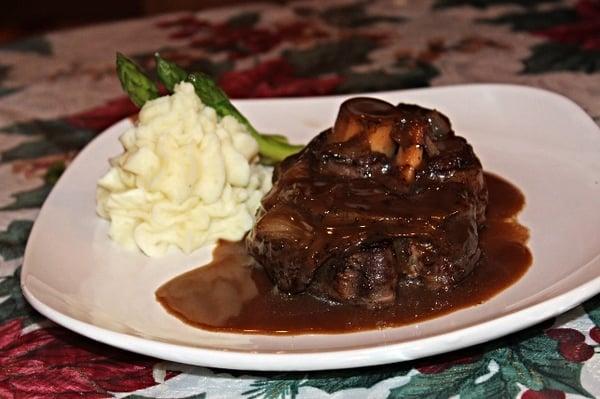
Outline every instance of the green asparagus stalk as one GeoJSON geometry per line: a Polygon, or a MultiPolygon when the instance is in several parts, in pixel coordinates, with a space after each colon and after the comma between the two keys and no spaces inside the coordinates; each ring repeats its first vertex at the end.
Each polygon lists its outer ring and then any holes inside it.
{"type": "Polygon", "coordinates": [[[276,162],[281,161],[287,157],[296,153],[302,149],[303,145],[292,145],[282,140],[282,136],[276,135],[265,135],[258,132],[230,101],[226,94],[222,90],[210,77],[200,72],[196,72],[188,75],[187,79],[194,87],[197,94],[203,103],[215,109],[218,115],[222,117],[228,115],[232,116],[245,126],[249,132],[259,145],[259,151],[262,156],[269,158],[276,162]]]}
{"type": "Polygon", "coordinates": [[[155,54],[157,76],[171,94],[174,90],[174,85],[180,82],[186,80],[188,73],[176,64],[172,62],[166,60],[161,57],[159,53],[155,53],[155,54]]]}
{"type": "MultiPolygon", "coordinates": [[[[160,80],[170,92],[173,92],[174,86],[184,80],[190,82],[194,87],[197,94],[203,103],[215,109],[218,115],[222,117],[229,115],[235,118],[246,127],[249,132],[259,145],[259,152],[264,163],[276,163],[301,150],[304,146],[289,144],[287,138],[281,135],[269,135],[258,132],[247,119],[230,101],[228,97],[216,83],[208,75],[198,72],[189,74],[175,63],[165,60],[157,53],[155,54],[157,74],[160,80]]],[[[123,88],[137,106],[142,107],[148,101],[158,97],[158,90],[156,85],[134,61],[117,52],[117,72],[123,88]]]]}
{"type": "Polygon", "coordinates": [[[139,65],[138,65],[132,60],[120,53],[117,53],[116,62],[118,76],[122,87],[134,104],[140,107],[146,102],[158,97],[158,90],[156,85],[143,71],[139,65]]]}
{"type": "MultiPolygon", "coordinates": [[[[235,111],[228,113],[220,113],[221,116],[228,114],[233,116],[248,127],[251,132],[256,131],[242,114],[230,103],[228,98],[224,92],[214,82],[211,78],[204,74],[198,73],[202,81],[206,82],[209,89],[201,91],[198,95],[207,105],[211,106],[210,104],[224,99],[235,111]]],[[[159,53],[155,53],[157,74],[164,85],[172,92],[175,84],[188,79],[188,73],[182,68],[176,64],[161,57],[159,53]]],[[[276,134],[270,135],[258,133],[269,140],[281,142],[283,144],[289,144],[288,140],[286,136],[276,134]]]]}

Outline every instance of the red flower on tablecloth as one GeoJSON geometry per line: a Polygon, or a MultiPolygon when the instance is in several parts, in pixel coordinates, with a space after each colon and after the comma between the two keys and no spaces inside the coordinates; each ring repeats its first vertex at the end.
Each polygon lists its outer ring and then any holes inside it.
{"type": "Polygon", "coordinates": [[[230,97],[239,98],[302,96],[330,94],[342,82],[342,78],[333,74],[322,77],[297,77],[291,64],[283,58],[276,58],[259,64],[252,68],[244,70],[227,72],[221,75],[218,83],[230,97]]]}
{"type": "Polygon", "coordinates": [[[176,30],[170,34],[169,38],[176,39],[189,38],[210,25],[208,22],[197,19],[194,15],[186,15],[173,19],[160,21],[155,25],[159,28],[166,29],[176,28],[176,30]]]}
{"type": "Polygon", "coordinates": [[[539,35],[546,37],[554,41],[566,44],[574,44],[586,50],[600,50],[600,0],[580,0],[575,7],[578,17],[575,22],[558,25],[545,29],[534,32],[539,35]]]}
{"type": "Polygon", "coordinates": [[[69,116],[65,118],[66,122],[75,127],[89,129],[96,132],[100,132],[122,119],[137,113],[138,109],[127,96],[111,100],[97,107],[69,116]]]}
{"type": "Polygon", "coordinates": [[[546,330],[546,335],[558,342],[558,352],[567,360],[574,363],[580,363],[588,360],[593,356],[595,352],[593,347],[585,343],[585,336],[580,332],[571,328],[554,328],[546,330]]]}
{"type": "Polygon", "coordinates": [[[230,59],[235,59],[266,52],[285,41],[297,43],[327,36],[326,32],[313,25],[303,21],[292,21],[285,23],[276,23],[267,27],[255,27],[256,20],[240,23],[236,23],[231,20],[221,23],[212,23],[201,20],[193,16],[186,16],[172,20],[158,22],[157,27],[167,29],[176,29],[168,36],[172,39],[190,39],[190,46],[216,52],[222,51],[227,52],[230,59]]]}
{"type": "Polygon", "coordinates": [[[38,398],[42,399],[99,398],[111,397],[110,392],[129,392],[156,385],[152,373],[155,360],[128,353],[93,342],[59,327],[40,328],[31,332],[23,333],[21,320],[16,319],[0,325],[0,398],[38,398]]]}
{"type": "Polygon", "coordinates": [[[282,42],[287,41],[297,42],[309,40],[312,38],[322,37],[326,34],[304,22],[294,22],[294,23],[282,25],[277,25],[271,28],[241,27],[232,27],[228,24],[219,24],[210,27],[209,32],[206,36],[194,40],[189,44],[193,47],[197,47],[213,51],[228,51],[230,59],[240,58],[255,54],[267,52],[282,42]]]}
{"type": "Polygon", "coordinates": [[[595,326],[591,328],[589,332],[590,338],[594,340],[596,342],[600,344],[600,327],[596,326],[595,326]]]}
{"type": "Polygon", "coordinates": [[[480,21],[495,24],[508,24],[516,31],[525,31],[546,39],[532,46],[530,55],[523,60],[523,74],[536,74],[554,71],[575,71],[590,74],[600,71],[600,0],[578,0],[574,5],[566,4],[555,7],[539,7],[533,2],[531,6],[523,7],[517,11],[509,11],[480,21]]]}
{"type": "Polygon", "coordinates": [[[566,397],[565,393],[559,390],[552,389],[548,389],[537,391],[527,389],[529,390],[524,391],[520,399],[563,399],[566,397]]]}

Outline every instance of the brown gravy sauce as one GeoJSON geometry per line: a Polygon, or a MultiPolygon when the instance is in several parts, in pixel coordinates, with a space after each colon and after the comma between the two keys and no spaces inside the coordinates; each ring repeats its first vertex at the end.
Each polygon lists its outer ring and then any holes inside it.
{"type": "Polygon", "coordinates": [[[516,216],[525,204],[524,196],[516,187],[499,177],[486,173],[485,177],[489,193],[486,227],[480,236],[480,245],[484,254],[480,263],[469,276],[452,290],[435,292],[417,288],[401,292],[396,305],[382,309],[370,309],[349,305],[328,303],[305,293],[293,296],[283,295],[277,292],[266,274],[245,251],[243,242],[219,242],[213,253],[213,259],[209,264],[176,277],[159,288],[156,293],[156,298],[169,312],[187,323],[208,330],[244,333],[279,334],[317,333],[336,333],[399,326],[428,319],[482,303],[517,281],[523,276],[531,264],[532,256],[526,245],[529,237],[528,229],[518,223],[516,216]]]}

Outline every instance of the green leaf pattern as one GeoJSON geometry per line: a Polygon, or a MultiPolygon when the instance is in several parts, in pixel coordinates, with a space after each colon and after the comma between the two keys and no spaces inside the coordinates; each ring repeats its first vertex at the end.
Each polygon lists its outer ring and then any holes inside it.
{"type": "Polygon", "coordinates": [[[0,320],[7,321],[17,318],[21,318],[26,326],[27,325],[38,322],[44,319],[41,315],[34,310],[28,303],[23,296],[20,287],[20,267],[11,275],[0,278],[0,320]]]}
{"type": "Polygon", "coordinates": [[[6,44],[0,45],[0,51],[20,52],[27,53],[31,53],[38,54],[44,56],[49,56],[53,54],[53,50],[51,42],[47,38],[43,36],[34,36],[29,38],[6,44]]]}
{"type": "Polygon", "coordinates": [[[16,220],[10,223],[6,231],[0,231],[0,256],[6,261],[18,258],[22,256],[24,252],[27,239],[31,230],[33,223],[32,221],[24,220],[16,220]]]}

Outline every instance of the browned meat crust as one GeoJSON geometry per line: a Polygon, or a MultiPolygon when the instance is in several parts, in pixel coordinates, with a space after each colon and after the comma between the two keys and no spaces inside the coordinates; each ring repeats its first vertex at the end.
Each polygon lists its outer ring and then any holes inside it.
{"type": "Polygon", "coordinates": [[[484,222],[487,194],[481,164],[466,140],[454,134],[447,117],[436,111],[406,104],[395,106],[376,99],[356,98],[343,103],[334,126],[315,137],[302,152],[285,160],[276,168],[272,190],[264,197],[255,227],[246,238],[247,248],[281,291],[292,294],[306,291],[328,300],[378,307],[393,303],[399,290],[414,284],[423,285],[432,290],[447,289],[467,275],[479,261],[478,232],[484,222]]]}

